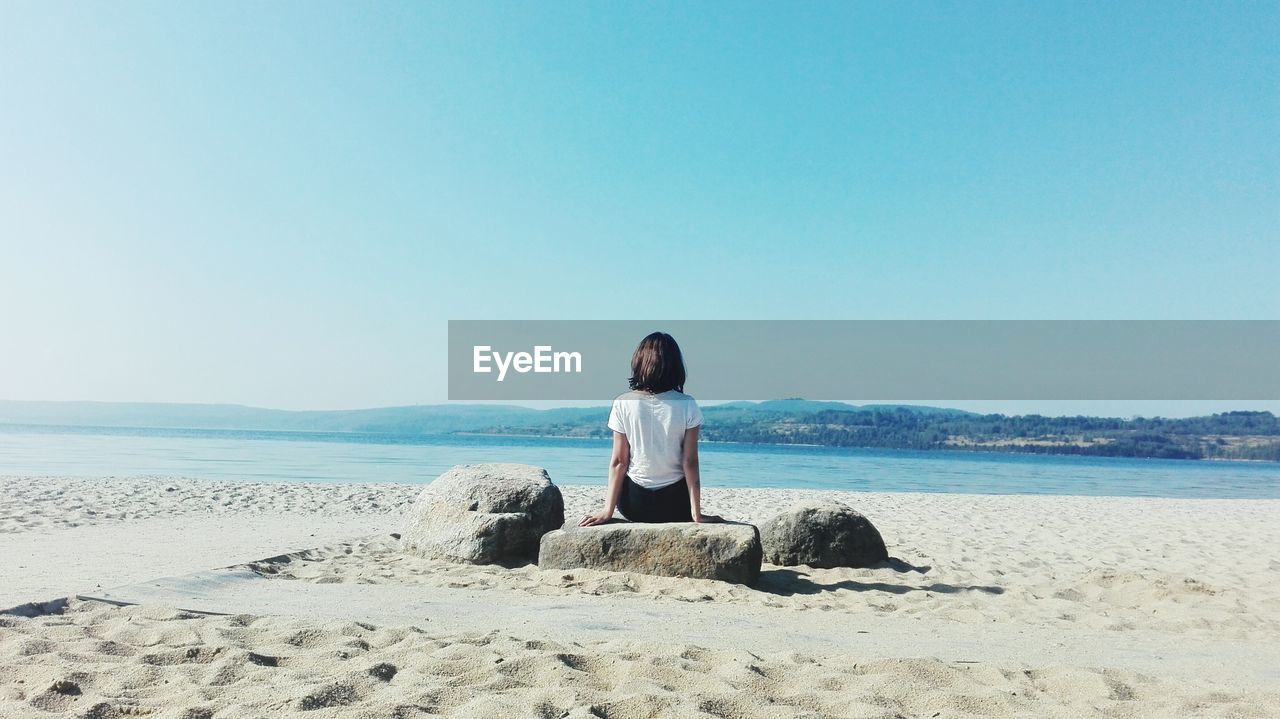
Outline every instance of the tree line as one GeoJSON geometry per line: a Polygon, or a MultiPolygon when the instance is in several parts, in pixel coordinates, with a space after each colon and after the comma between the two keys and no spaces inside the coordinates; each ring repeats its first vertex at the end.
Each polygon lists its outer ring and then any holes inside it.
{"type": "MultiPolygon", "coordinates": [[[[1007,452],[1180,459],[1222,459],[1280,461],[1280,419],[1270,412],[1238,411],[1188,418],[1160,418],[1052,417],[1037,415],[976,414],[957,411],[919,411],[907,407],[799,412],[774,412],[714,406],[705,408],[702,436],[710,441],[773,444],[807,444],[836,447],[1007,452]]],[[[588,417],[536,427],[495,427],[489,431],[586,437],[608,437],[602,417],[588,417]]]]}

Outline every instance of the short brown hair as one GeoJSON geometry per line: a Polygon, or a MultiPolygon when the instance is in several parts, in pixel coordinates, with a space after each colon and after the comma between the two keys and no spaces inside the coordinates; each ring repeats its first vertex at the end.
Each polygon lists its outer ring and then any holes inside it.
{"type": "Polygon", "coordinates": [[[633,354],[631,366],[630,388],[655,394],[673,390],[683,392],[686,376],[686,372],[679,346],[671,335],[661,332],[654,332],[643,339],[633,354]]]}

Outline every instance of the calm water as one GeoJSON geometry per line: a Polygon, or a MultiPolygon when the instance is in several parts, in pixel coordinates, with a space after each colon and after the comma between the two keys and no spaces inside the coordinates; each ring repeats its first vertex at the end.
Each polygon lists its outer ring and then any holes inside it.
{"type": "MultiPolygon", "coordinates": [[[[0,475],[117,476],[147,474],[261,481],[378,482],[426,482],[456,463],[517,462],[544,466],[558,484],[603,484],[609,448],[607,440],[462,436],[416,437],[366,434],[196,430],[164,430],[0,425],[0,475]]],[[[705,444],[702,453],[704,486],[759,487],[1006,494],[1047,494],[1235,498],[1280,498],[1280,464],[1062,457],[986,453],[938,452],[705,444]]]]}

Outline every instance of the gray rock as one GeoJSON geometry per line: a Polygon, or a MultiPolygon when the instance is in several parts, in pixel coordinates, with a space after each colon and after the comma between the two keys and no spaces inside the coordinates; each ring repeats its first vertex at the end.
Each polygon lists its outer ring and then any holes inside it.
{"type": "Polygon", "coordinates": [[[888,553],[881,535],[868,519],[848,506],[837,502],[816,501],[798,504],[761,525],[761,534],[766,562],[782,566],[808,565],[817,568],[850,567],[866,567],[888,559],[888,553]]]}
{"type": "Polygon", "coordinates": [[[752,525],[733,523],[702,524],[690,523],[651,524],[623,522],[611,522],[593,527],[573,527],[551,532],[542,537],[538,561],[539,569],[572,569],[583,568],[614,571],[627,571],[652,575],[712,579],[741,584],[753,584],[760,575],[762,552],[759,531],[752,525]]]}
{"type": "Polygon", "coordinates": [[[409,511],[400,541],[403,550],[412,554],[474,564],[485,564],[527,561],[536,558],[541,535],[564,524],[564,505],[560,491],[542,468],[519,464],[457,465],[426,486],[409,511]]]}

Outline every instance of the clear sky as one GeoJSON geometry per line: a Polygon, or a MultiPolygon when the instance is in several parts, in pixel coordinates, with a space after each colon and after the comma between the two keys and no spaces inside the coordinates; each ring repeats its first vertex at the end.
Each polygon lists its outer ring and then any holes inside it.
{"type": "Polygon", "coordinates": [[[1003,318],[1280,319],[1280,4],[1263,3],[695,3],[76,3],[0,2],[0,398],[228,402],[287,408],[332,408],[439,402],[446,398],[443,343],[448,318],[566,319],[1003,318]]]}

